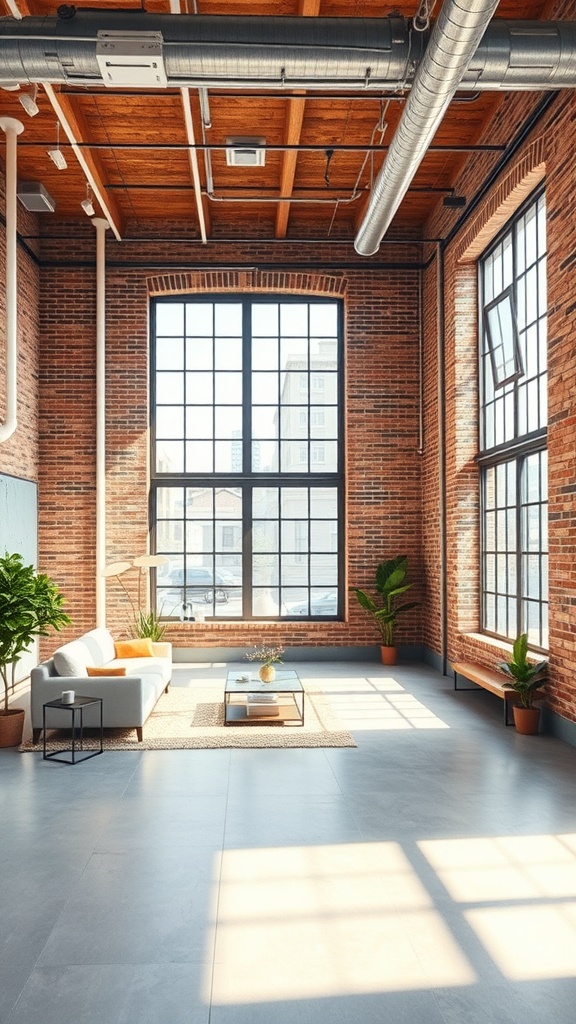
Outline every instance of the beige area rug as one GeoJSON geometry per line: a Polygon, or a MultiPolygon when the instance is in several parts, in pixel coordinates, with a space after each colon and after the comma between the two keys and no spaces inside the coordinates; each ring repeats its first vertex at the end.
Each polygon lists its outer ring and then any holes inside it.
{"type": "MultiPolygon", "coordinates": [[[[144,726],[142,743],[138,743],[135,729],[104,729],[104,748],[108,750],[251,748],[356,747],[350,732],[345,730],[325,694],[321,691],[305,689],[305,726],[256,724],[224,726],[223,683],[213,685],[171,686],[169,692],[161,697],[144,726]]],[[[46,749],[55,750],[69,744],[70,730],[52,731],[46,749]]],[[[20,751],[42,751],[42,742],[35,744],[30,740],[21,744],[20,751]]],[[[93,731],[85,736],[84,749],[94,748],[98,745],[93,731]]]]}

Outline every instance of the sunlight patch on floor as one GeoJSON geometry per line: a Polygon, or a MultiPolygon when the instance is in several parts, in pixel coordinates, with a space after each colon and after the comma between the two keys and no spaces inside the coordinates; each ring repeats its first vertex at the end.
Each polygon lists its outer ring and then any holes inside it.
{"type": "Polygon", "coordinates": [[[438,874],[451,897],[458,902],[472,902],[551,897],[576,897],[576,836],[559,836],[549,835],[519,836],[422,841],[418,845],[438,874]]]}
{"type": "Polygon", "coordinates": [[[424,729],[449,729],[448,725],[420,701],[398,685],[388,692],[376,692],[369,688],[363,693],[348,694],[343,692],[335,693],[326,686],[325,691],[343,723],[353,731],[363,730],[424,729]]]}
{"type": "Polygon", "coordinates": [[[503,975],[512,980],[548,979],[576,976],[576,835],[545,835],[422,841],[418,845],[438,875],[451,897],[460,904],[476,904],[464,911],[464,916],[503,975]]]}
{"type": "Polygon", "coordinates": [[[222,1005],[292,999],[314,998],[472,984],[477,977],[398,843],[357,844],[223,851],[215,961],[213,1002],[222,1005]]]}
{"type": "Polygon", "coordinates": [[[576,977],[576,903],[571,902],[557,905],[522,906],[478,909],[466,912],[465,917],[503,974],[511,980],[526,980],[576,977]]]}

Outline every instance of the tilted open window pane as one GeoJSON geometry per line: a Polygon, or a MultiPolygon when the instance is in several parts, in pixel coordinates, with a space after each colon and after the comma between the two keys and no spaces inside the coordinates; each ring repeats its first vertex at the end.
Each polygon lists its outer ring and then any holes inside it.
{"type": "Polygon", "coordinates": [[[517,322],[512,293],[512,289],[508,288],[484,308],[485,327],[495,389],[499,388],[523,375],[523,370],[519,344],[517,322]]]}

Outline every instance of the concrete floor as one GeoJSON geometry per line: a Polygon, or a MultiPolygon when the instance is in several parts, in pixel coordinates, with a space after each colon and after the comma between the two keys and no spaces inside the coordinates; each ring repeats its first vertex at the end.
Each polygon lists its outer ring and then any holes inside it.
{"type": "Polygon", "coordinates": [[[522,737],[502,725],[502,703],[488,693],[453,693],[450,681],[425,667],[344,664],[297,666],[304,680],[321,680],[357,741],[356,749],[110,752],[74,767],[43,762],[40,755],[0,750],[0,1023],[5,1024],[245,1024],[351,1024],[542,1024],[574,1024],[576,1013],[576,750],[551,737],[522,737]]]}

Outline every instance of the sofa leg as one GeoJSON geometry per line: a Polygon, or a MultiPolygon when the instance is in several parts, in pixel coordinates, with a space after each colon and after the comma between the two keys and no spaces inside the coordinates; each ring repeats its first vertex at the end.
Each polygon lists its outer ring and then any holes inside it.
{"type": "Polygon", "coordinates": [[[137,737],[138,742],[142,742],[143,740],[143,727],[136,727],[137,737]]]}
{"type": "Polygon", "coordinates": [[[42,730],[41,728],[34,728],[32,734],[32,740],[34,745],[36,745],[39,741],[42,730]]]}
{"type": "Polygon", "coordinates": [[[167,683],[165,689],[164,693],[168,693],[170,685],[170,683],[167,683]]]}

